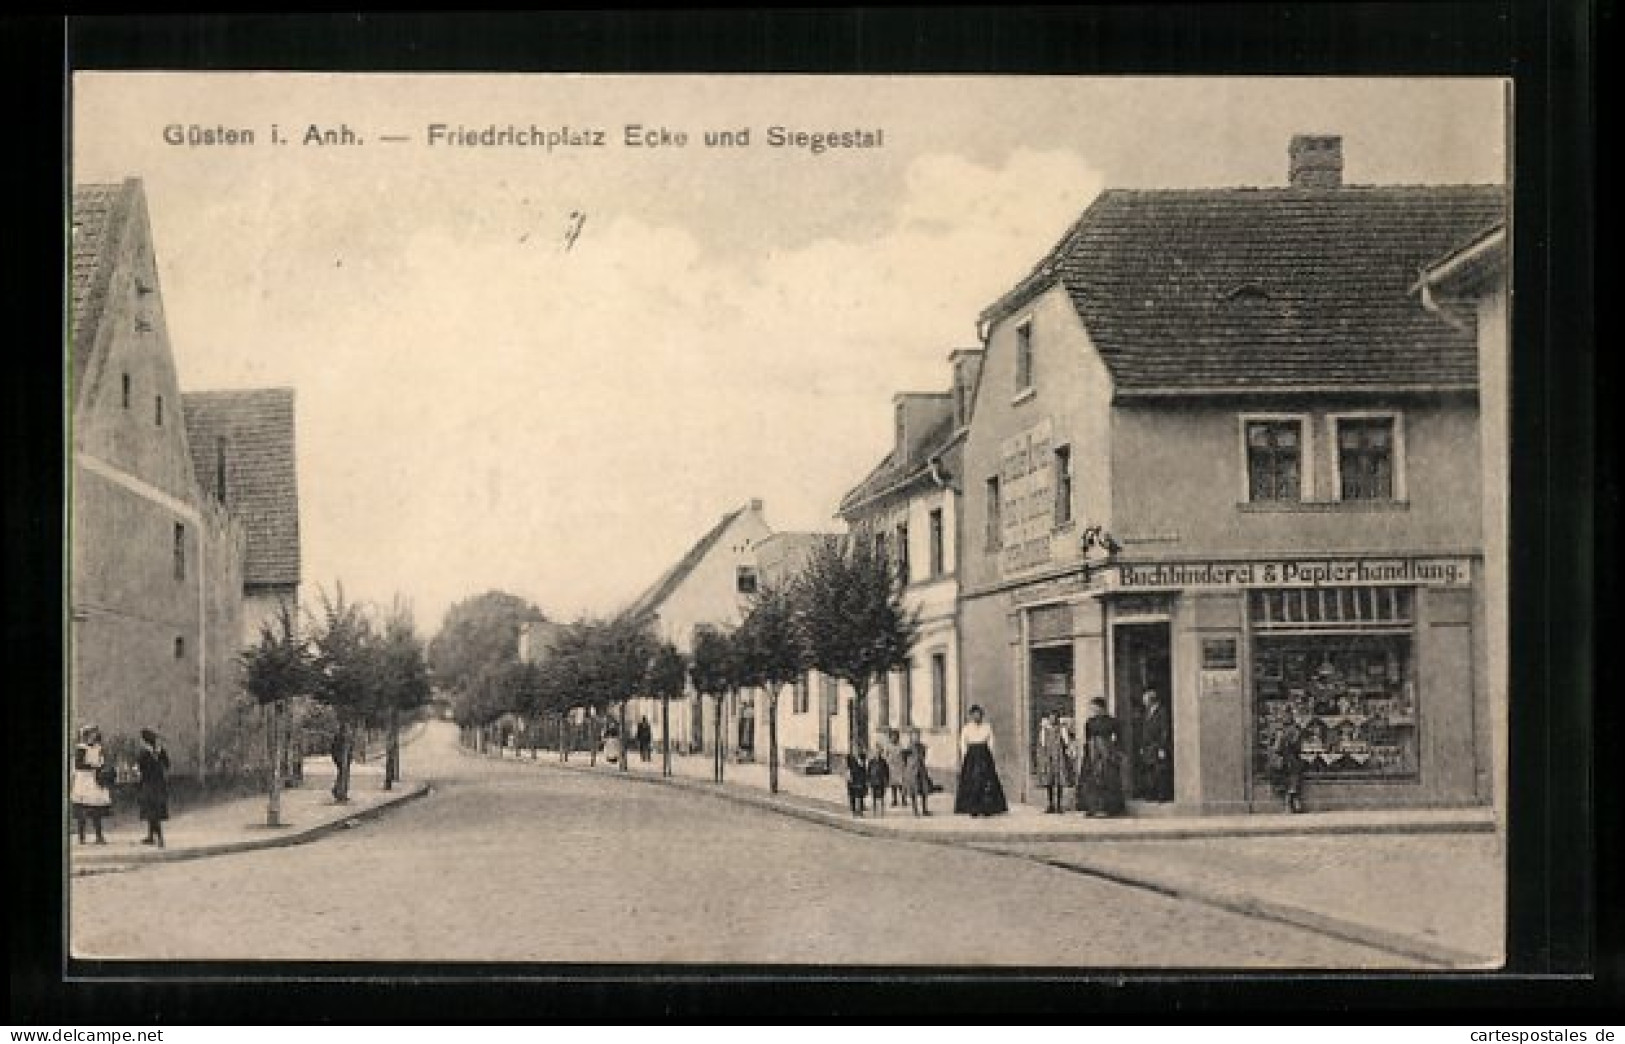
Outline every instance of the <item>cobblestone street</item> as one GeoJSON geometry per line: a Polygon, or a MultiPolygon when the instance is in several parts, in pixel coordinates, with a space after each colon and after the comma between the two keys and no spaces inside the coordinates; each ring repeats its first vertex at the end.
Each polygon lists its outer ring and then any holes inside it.
{"type": "Polygon", "coordinates": [[[1035,965],[1086,967],[1397,967],[1408,963],[1391,954],[1009,857],[948,846],[857,836],[679,791],[529,763],[479,759],[456,750],[454,728],[439,724],[412,748],[409,773],[435,782],[435,793],[344,834],[307,845],[167,864],[71,880],[70,913],[75,956],[165,959],[429,960],[551,962],[719,962],[832,964],[1035,965]]]}

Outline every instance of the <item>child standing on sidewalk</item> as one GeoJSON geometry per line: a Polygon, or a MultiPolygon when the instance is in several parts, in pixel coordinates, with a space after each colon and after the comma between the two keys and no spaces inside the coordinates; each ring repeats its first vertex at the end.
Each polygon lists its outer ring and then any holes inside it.
{"type": "Polygon", "coordinates": [[[846,755],[848,796],[852,815],[857,818],[863,815],[865,798],[867,790],[867,772],[862,750],[859,746],[846,755]]]}
{"type": "Polygon", "coordinates": [[[930,816],[928,801],[933,785],[927,769],[925,748],[920,740],[919,734],[916,730],[911,735],[908,746],[903,749],[904,769],[902,775],[903,792],[909,806],[915,815],[930,816]]]}
{"type": "Polygon", "coordinates": [[[890,783],[890,770],[883,751],[877,746],[867,762],[867,780],[876,815],[884,815],[886,794],[890,783]]]}

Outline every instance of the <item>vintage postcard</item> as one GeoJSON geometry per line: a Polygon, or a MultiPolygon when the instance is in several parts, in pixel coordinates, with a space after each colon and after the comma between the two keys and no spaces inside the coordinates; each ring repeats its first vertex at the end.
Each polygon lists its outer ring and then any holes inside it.
{"type": "Polygon", "coordinates": [[[1506,959],[1509,84],[1497,79],[79,72],[72,77],[69,317],[65,367],[71,536],[63,809],[69,956],[87,960],[460,962],[1050,969],[1496,969],[1506,959]]]}

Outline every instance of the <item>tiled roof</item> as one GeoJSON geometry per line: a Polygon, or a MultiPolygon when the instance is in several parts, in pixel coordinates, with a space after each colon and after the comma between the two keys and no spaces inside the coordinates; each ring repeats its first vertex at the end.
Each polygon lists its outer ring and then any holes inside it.
{"type": "Polygon", "coordinates": [[[299,583],[301,562],[295,447],[294,392],[290,389],[257,389],[187,393],[182,396],[185,423],[195,472],[205,496],[218,496],[221,439],[225,449],[225,503],[231,512],[243,520],[248,538],[244,582],[249,585],[282,585],[299,583]]]}
{"type": "Polygon", "coordinates": [[[782,584],[790,580],[801,568],[814,549],[823,541],[838,536],[832,533],[810,532],[778,532],[765,537],[756,547],[758,567],[765,583],[782,584]]]}
{"type": "Polygon", "coordinates": [[[895,448],[871,471],[867,477],[843,497],[839,509],[843,515],[877,496],[905,485],[929,472],[931,458],[940,453],[951,443],[956,433],[955,419],[950,411],[929,425],[922,425],[920,433],[909,432],[909,444],[907,458],[900,458],[895,448]]]}
{"type": "Polygon", "coordinates": [[[129,200],[138,183],[132,181],[122,184],[90,184],[75,186],[72,201],[71,331],[73,378],[76,387],[81,386],[80,379],[87,371],[101,309],[112,275],[118,232],[129,205],[129,200]]]}
{"type": "Polygon", "coordinates": [[[1505,191],[1498,186],[1401,186],[1377,187],[1124,191],[1103,192],[1033,273],[983,315],[999,320],[1058,279],[1064,285],[1121,393],[1321,387],[1471,386],[1477,381],[1474,335],[1423,309],[1410,291],[1426,263],[1504,217],[1505,191]]]}
{"type": "Polygon", "coordinates": [[[624,615],[634,619],[656,612],[660,606],[693,571],[720,539],[727,529],[746,509],[741,508],[727,514],[710,530],[670,569],[652,586],[631,603],[624,615]]]}

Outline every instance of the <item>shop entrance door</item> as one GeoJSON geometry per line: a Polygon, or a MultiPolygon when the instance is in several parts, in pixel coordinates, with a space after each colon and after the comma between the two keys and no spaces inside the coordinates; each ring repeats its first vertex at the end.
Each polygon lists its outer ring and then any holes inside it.
{"type": "Polygon", "coordinates": [[[1074,716],[1073,679],[1073,647],[1069,644],[1031,648],[1026,751],[1028,778],[1027,795],[1035,799],[1045,793],[1037,778],[1039,724],[1046,715],[1057,719],[1074,716]]]}
{"type": "Polygon", "coordinates": [[[1114,712],[1124,730],[1124,789],[1133,801],[1172,802],[1174,790],[1173,735],[1169,626],[1167,622],[1120,624],[1113,627],[1114,712]],[[1148,724],[1144,694],[1155,690],[1160,708],[1155,712],[1159,717],[1148,724]],[[1158,745],[1166,753],[1162,759],[1155,756],[1158,745]]]}

